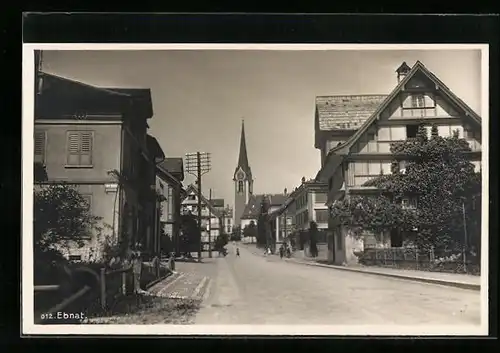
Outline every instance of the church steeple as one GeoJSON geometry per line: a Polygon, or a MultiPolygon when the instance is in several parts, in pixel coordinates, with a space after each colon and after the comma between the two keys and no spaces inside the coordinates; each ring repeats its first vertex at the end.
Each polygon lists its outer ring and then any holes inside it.
{"type": "Polygon", "coordinates": [[[247,178],[250,182],[252,180],[252,176],[251,169],[249,165],[247,152],[246,143],[244,124],[244,120],[242,118],[242,123],[240,141],[240,146],[239,153],[238,164],[235,170],[235,176],[240,167],[246,175],[246,180],[247,178]]]}
{"type": "Polygon", "coordinates": [[[238,162],[233,175],[235,197],[234,210],[234,226],[241,226],[240,222],[245,208],[253,192],[253,181],[251,169],[249,165],[248,159],[244,125],[244,121],[242,120],[239,155],[238,162]]]}

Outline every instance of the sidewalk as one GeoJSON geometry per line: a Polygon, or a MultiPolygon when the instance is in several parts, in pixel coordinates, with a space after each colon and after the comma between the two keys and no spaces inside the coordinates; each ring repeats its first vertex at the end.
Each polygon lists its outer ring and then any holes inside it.
{"type": "MultiPolygon", "coordinates": [[[[459,274],[435,272],[397,269],[378,267],[367,267],[360,265],[348,267],[318,263],[315,259],[309,259],[285,258],[284,261],[298,264],[328,268],[339,270],[348,271],[388,277],[441,285],[450,286],[459,288],[475,290],[479,291],[481,286],[481,277],[463,274],[459,274]]],[[[264,256],[261,250],[248,245],[247,249],[251,252],[257,255],[264,256]]]]}
{"type": "MultiPolygon", "coordinates": [[[[200,268],[205,264],[186,262],[181,262],[176,264],[176,272],[162,281],[149,288],[148,292],[156,296],[175,299],[186,299],[203,300],[205,293],[210,282],[210,271],[200,268]]],[[[207,263],[211,261],[206,258],[207,263]]],[[[210,266],[210,263],[206,265],[210,266]]]]}

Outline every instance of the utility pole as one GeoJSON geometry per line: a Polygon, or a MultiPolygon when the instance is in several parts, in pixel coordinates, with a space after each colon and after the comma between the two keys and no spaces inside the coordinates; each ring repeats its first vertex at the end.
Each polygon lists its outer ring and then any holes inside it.
{"type": "Polygon", "coordinates": [[[208,234],[209,252],[209,258],[212,258],[212,253],[211,234],[211,222],[212,216],[210,208],[212,204],[212,190],[210,187],[209,192],[209,204],[208,211],[209,215],[208,226],[208,234]]]}
{"type": "MultiPolygon", "coordinates": [[[[186,168],[187,172],[193,175],[197,178],[198,204],[198,227],[201,235],[202,223],[201,201],[202,193],[202,175],[208,173],[210,170],[210,153],[206,152],[199,152],[194,153],[190,153],[186,154],[186,168]]],[[[200,237],[200,242],[198,250],[198,259],[201,260],[201,255],[203,244],[200,237]]]]}

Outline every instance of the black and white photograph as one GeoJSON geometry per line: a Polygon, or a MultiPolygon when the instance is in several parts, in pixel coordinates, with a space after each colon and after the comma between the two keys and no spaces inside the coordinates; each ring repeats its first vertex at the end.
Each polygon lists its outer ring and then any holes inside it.
{"type": "Polygon", "coordinates": [[[23,332],[41,334],[192,334],[479,335],[488,333],[488,196],[488,128],[488,45],[243,45],[152,45],[24,44],[23,61],[23,332]]]}

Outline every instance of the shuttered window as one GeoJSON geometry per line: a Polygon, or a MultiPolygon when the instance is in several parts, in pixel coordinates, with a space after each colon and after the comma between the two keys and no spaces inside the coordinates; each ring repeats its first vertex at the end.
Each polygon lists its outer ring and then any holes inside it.
{"type": "Polygon", "coordinates": [[[94,132],[88,131],[72,131],[67,133],[67,165],[72,166],[92,166],[93,133],[94,132]]]}
{"type": "Polygon", "coordinates": [[[44,164],[45,160],[46,138],[46,132],[44,131],[35,131],[34,136],[34,162],[38,162],[44,164]]]}

